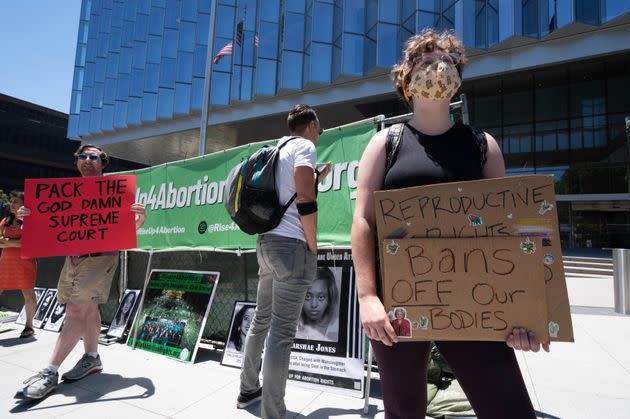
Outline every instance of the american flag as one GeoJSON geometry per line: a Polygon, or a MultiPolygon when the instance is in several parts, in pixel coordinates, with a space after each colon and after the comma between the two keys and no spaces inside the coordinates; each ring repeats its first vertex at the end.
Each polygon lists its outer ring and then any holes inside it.
{"type": "Polygon", "coordinates": [[[218,64],[223,56],[232,55],[233,51],[233,44],[234,43],[230,42],[224,46],[214,58],[213,60],[214,64],[218,64]]]}
{"type": "MultiPolygon", "coordinates": [[[[225,45],[213,59],[214,64],[218,64],[222,57],[233,54],[233,42],[229,42],[229,43],[225,45]]],[[[242,48],[243,38],[243,30],[244,22],[242,21],[237,24],[236,31],[235,41],[238,46],[242,48]]],[[[254,35],[254,45],[257,49],[259,46],[259,38],[257,32],[254,35]]]]}
{"type": "Polygon", "coordinates": [[[235,41],[238,46],[242,46],[243,34],[243,29],[244,23],[245,22],[241,21],[237,24],[236,31],[235,41]]]}

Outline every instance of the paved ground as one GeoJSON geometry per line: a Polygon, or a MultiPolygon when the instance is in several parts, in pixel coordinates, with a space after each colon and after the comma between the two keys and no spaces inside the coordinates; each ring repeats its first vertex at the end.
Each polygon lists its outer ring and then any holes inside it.
{"type": "MultiPolygon", "coordinates": [[[[136,419],[158,417],[181,418],[254,418],[260,415],[259,406],[241,412],[235,409],[235,399],[238,392],[238,370],[220,365],[220,351],[201,350],[195,365],[187,365],[140,351],[133,351],[120,344],[100,348],[106,370],[76,383],[61,385],[55,393],[41,402],[26,402],[15,400],[13,396],[21,381],[43,367],[56,338],[56,333],[38,331],[36,339],[26,342],[17,339],[18,329],[0,335],[0,417],[28,418],[39,417],[88,418],[92,419],[120,417],[136,419]]],[[[630,317],[614,315],[612,308],[612,280],[569,279],[568,283],[573,315],[576,342],[572,344],[553,344],[551,354],[519,354],[519,359],[532,399],[540,417],[555,418],[628,418],[630,410],[630,317]]],[[[289,383],[286,399],[291,418],[360,418],[364,400],[305,389],[289,383]]],[[[374,380],[368,418],[384,418],[378,380],[374,380]]],[[[76,349],[62,368],[62,372],[71,367],[82,353],[76,349]]]]}

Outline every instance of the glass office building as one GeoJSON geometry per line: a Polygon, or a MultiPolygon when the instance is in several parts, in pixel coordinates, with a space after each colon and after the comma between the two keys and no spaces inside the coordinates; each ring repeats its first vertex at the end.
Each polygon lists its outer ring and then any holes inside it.
{"type": "Polygon", "coordinates": [[[285,134],[284,115],[295,102],[315,105],[325,126],[334,126],[381,114],[392,116],[407,112],[395,95],[387,73],[399,58],[405,39],[427,27],[453,30],[465,43],[469,57],[462,90],[467,96],[471,123],[487,130],[500,142],[509,173],[550,173],[555,174],[564,247],[587,247],[630,246],[630,143],[623,124],[630,111],[630,2],[626,0],[216,0],[216,16],[212,16],[212,0],[83,0],[82,5],[68,133],[69,137],[106,145],[118,155],[151,164],[197,155],[201,111],[205,100],[210,104],[206,152],[285,134]],[[205,71],[210,70],[210,88],[204,93],[205,71]]]}

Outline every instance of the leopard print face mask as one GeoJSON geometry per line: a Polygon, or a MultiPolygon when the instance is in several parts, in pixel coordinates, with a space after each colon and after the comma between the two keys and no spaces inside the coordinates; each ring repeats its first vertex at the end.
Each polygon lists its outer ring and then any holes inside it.
{"type": "Polygon", "coordinates": [[[438,61],[425,68],[416,68],[411,77],[409,84],[409,91],[414,99],[439,101],[440,100],[449,100],[455,95],[461,84],[461,79],[455,65],[442,61],[438,61]]]}

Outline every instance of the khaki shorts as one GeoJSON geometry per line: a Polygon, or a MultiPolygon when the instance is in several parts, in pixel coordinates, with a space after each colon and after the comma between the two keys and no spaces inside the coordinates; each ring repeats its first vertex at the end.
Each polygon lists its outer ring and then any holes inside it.
{"type": "Polygon", "coordinates": [[[59,303],[85,304],[90,303],[102,304],[108,301],[111,284],[119,262],[119,255],[102,255],[98,256],[67,256],[59,279],[57,296],[59,303]]]}

